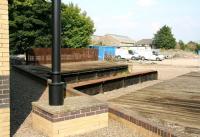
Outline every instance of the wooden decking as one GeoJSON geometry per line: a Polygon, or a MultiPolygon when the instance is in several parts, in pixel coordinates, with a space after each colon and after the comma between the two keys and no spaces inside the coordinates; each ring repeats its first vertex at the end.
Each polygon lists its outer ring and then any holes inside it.
{"type": "Polygon", "coordinates": [[[194,133],[200,136],[200,72],[194,72],[187,74],[165,82],[159,83],[150,87],[145,88],[136,92],[131,93],[109,101],[113,103],[140,115],[150,120],[151,121],[153,119],[166,126],[166,123],[172,123],[179,126],[183,127],[184,131],[182,132],[187,132],[192,134],[194,133]]]}
{"type": "MultiPolygon", "coordinates": [[[[62,63],[61,65],[61,69],[62,73],[80,72],[83,71],[89,71],[97,69],[103,69],[115,67],[123,67],[128,66],[124,64],[110,63],[112,62],[100,61],[86,61],[84,62],[78,62],[66,63],[62,63]]],[[[51,66],[50,64],[46,65],[43,65],[49,68],[50,70],[51,66]]]]}
{"type": "MultiPolygon", "coordinates": [[[[73,75],[74,74],[78,75],[81,73],[83,73],[85,76],[87,72],[89,73],[94,71],[95,72],[103,72],[106,70],[113,70],[113,73],[118,70],[118,72],[123,72],[128,71],[128,65],[124,64],[113,63],[104,61],[87,61],[83,62],[79,62],[67,63],[62,63],[61,66],[61,71],[62,75],[67,75],[66,77],[71,77],[68,75],[73,75]]],[[[51,65],[49,64],[41,66],[39,65],[25,65],[13,66],[16,68],[21,70],[32,74],[37,77],[39,77],[46,80],[49,78],[50,78],[51,69],[51,65]]]]}

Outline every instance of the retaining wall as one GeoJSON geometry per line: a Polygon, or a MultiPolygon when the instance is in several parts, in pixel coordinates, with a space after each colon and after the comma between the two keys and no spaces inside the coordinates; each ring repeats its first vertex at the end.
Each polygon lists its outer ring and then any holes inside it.
{"type": "Polygon", "coordinates": [[[135,73],[122,76],[115,76],[103,79],[92,80],[90,81],[82,82],[75,84],[73,84],[70,86],[77,90],[86,94],[91,95],[95,95],[101,93],[106,92],[117,89],[129,86],[140,83],[151,80],[157,80],[158,75],[157,71],[147,71],[145,72],[135,73]]]}

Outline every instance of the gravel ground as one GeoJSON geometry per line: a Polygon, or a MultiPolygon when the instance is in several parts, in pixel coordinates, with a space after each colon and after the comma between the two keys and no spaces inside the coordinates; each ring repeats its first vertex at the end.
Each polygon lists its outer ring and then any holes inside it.
{"type": "Polygon", "coordinates": [[[142,136],[129,128],[128,128],[124,125],[118,122],[111,119],[109,120],[109,124],[107,128],[105,128],[95,131],[85,134],[81,135],[73,136],[69,136],[72,137],[142,137],[142,136]]]}
{"type": "MultiPolygon", "coordinates": [[[[66,136],[69,137],[143,137],[138,133],[137,133],[124,125],[118,122],[111,119],[109,119],[109,123],[107,128],[103,128],[95,131],[80,135],[70,136],[66,136]]],[[[48,137],[41,133],[32,129],[31,126],[27,126],[29,127],[21,127],[21,128],[20,132],[17,133],[13,136],[16,137],[48,137]]]]}
{"type": "Polygon", "coordinates": [[[158,80],[162,80],[161,81],[172,79],[178,76],[183,75],[192,71],[200,71],[200,59],[166,59],[168,60],[160,61],[155,61],[133,62],[129,62],[129,71],[134,72],[136,72],[148,70],[157,70],[158,72],[158,80]]]}
{"type": "Polygon", "coordinates": [[[11,136],[18,137],[43,137],[35,131],[33,129],[32,131],[31,124],[31,115],[30,115],[32,108],[31,102],[38,100],[42,93],[41,89],[43,90],[45,87],[41,84],[37,84],[37,87],[32,85],[36,85],[36,83],[34,80],[28,79],[24,76],[20,74],[12,69],[11,70],[10,77],[11,103],[10,107],[11,109],[11,136]]]}

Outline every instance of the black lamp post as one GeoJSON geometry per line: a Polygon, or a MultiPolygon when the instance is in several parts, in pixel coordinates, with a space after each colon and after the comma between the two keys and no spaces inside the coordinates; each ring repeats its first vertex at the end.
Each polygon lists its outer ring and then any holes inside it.
{"type": "Polygon", "coordinates": [[[61,39],[61,23],[60,19],[61,9],[61,0],[52,0],[53,12],[53,39],[52,56],[52,83],[49,84],[49,105],[54,106],[58,106],[63,105],[64,101],[64,84],[65,83],[61,82],[61,63],[60,59],[61,49],[60,43],[61,39]]]}

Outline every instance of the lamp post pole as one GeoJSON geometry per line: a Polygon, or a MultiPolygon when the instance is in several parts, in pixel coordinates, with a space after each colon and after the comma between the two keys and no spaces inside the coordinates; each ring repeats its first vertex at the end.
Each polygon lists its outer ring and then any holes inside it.
{"type": "Polygon", "coordinates": [[[53,14],[53,36],[52,59],[52,73],[51,77],[52,81],[49,85],[49,105],[54,106],[58,106],[63,105],[64,101],[64,84],[65,83],[61,82],[61,63],[60,59],[61,49],[60,43],[61,39],[61,23],[60,19],[61,9],[61,0],[52,0],[53,14]]]}

